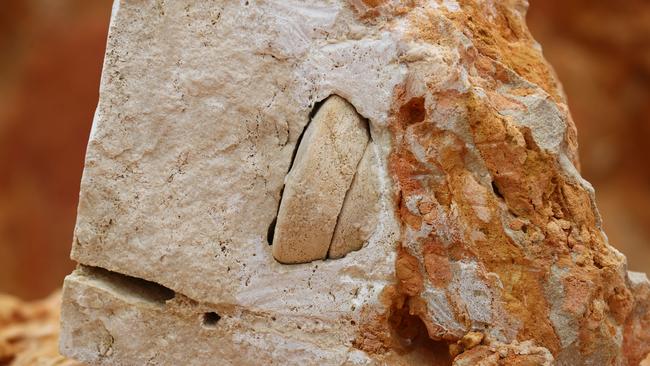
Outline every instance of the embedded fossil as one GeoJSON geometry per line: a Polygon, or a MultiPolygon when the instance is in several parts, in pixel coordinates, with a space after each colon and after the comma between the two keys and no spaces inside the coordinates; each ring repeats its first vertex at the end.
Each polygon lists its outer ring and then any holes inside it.
{"type": "Polygon", "coordinates": [[[368,225],[362,221],[368,214],[372,215],[374,211],[365,209],[377,201],[370,174],[373,154],[369,142],[369,134],[366,122],[359,116],[351,105],[337,95],[327,99],[318,110],[306,130],[297,151],[293,165],[286,179],[273,239],[273,256],[282,263],[302,263],[325,258],[332,246],[332,256],[341,257],[351,250],[358,249],[365,239],[359,235],[360,225],[368,225]],[[357,207],[363,203],[367,207],[357,207]],[[358,166],[360,175],[356,175],[358,166]]]}
{"type": "Polygon", "coordinates": [[[377,158],[374,144],[370,142],[367,146],[359,164],[354,178],[352,182],[340,212],[328,254],[328,258],[339,258],[354,250],[359,250],[372,233],[376,226],[379,213],[379,186],[377,168],[377,158]]]}

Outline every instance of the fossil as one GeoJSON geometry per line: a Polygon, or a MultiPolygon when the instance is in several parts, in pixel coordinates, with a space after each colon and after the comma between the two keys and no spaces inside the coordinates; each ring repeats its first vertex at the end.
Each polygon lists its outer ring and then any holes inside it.
{"type": "MultiPolygon", "coordinates": [[[[345,202],[349,204],[345,197],[350,188],[369,141],[369,133],[365,122],[348,102],[336,96],[332,96],[325,100],[308,126],[298,147],[292,167],[286,178],[273,238],[273,256],[282,263],[302,263],[326,258],[331,243],[337,229],[336,256],[345,255],[345,235],[350,229],[341,229],[345,224],[349,224],[350,209],[346,210],[345,221],[337,228],[337,222],[345,202]]],[[[359,188],[350,193],[358,194],[359,188]]],[[[367,173],[369,162],[364,167],[367,173]]],[[[367,160],[372,156],[369,152],[367,160]]]]}

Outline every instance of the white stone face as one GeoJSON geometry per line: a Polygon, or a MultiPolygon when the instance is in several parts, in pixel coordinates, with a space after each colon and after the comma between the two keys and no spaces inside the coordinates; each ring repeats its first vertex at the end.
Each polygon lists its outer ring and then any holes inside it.
{"type": "MultiPolygon", "coordinates": [[[[223,314],[233,311],[236,318],[243,311],[257,314],[248,331],[231,330],[221,344],[245,342],[253,354],[258,347],[269,348],[267,358],[309,347],[309,358],[321,348],[324,363],[344,360],[350,352],[355,328],[350,323],[365,305],[375,303],[383,286],[393,281],[394,247],[399,234],[385,176],[386,149],[378,149],[372,172],[384,183],[378,187],[376,225],[363,249],[343,258],[296,265],[283,265],[274,259],[267,241],[268,230],[277,213],[282,189],[296,145],[315,103],[335,94],[346,98],[368,122],[374,139],[386,142],[386,119],[393,87],[404,79],[395,42],[387,32],[358,23],[348,6],[339,1],[264,1],[246,6],[243,2],[226,1],[192,2],[116,1],[111,24],[98,107],[87,152],[72,257],[80,263],[155,282],[223,314]],[[304,335],[334,331],[341,333],[340,342],[302,345],[304,335]],[[252,338],[272,326],[279,330],[294,329],[301,339],[292,340],[275,335],[270,341],[252,338]]],[[[119,294],[98,290],[93,276],[79,272],[66,281],[66,302],[78,304],[64,312],[67,333],[63,351],[88,362],[116,362],[134,355],[120,351],[108,356],[92,355],[92,340],[78,345],[73,330],[88,317],[102,317],[107,308],[85,310],[85,297],[98,297],[129,314],[131,304],[119,294]]],[[[115,337],[129,337],[128,322],[160,322],[160,333],[181,326],[193,333],[200,325],[201,304],[186,321],[168,320],[171,307],[161,313],[141,309],[122,319],[102,320],[116,326],[108,332],[115,337]]],[[[138,337],[152,338],[159,330],[146,328],[138,337]]],[[[244,355],[221,355],[233,364],[244,355]]],[[[210,347],[198,341],[196,347],[210,347]]],[[[152,349],[167,348],[162,343],[152,349]]]]}
{"type": "MultiPolygon", "coordinates": [[[[186,2],[165,3],[121,1],[113,17],[101,89],[101,97],[88,150],[72,257],[81,263],[156,282],[199,301],[257,307],[261,311],[288,312],[292,306],[304,311],[317,306],[313,313],[349,311],[350,291],[366,283],[366,278],[349,284],[341,272],[355,266],[374,269],[369,278],[382,283],[391,279],[392,264],[384,254],[394,246],[395,233],[390,204],[384,204],[380,227],[368,244],[367,253],[336,261],[284,267],[273,259],[267,240],[268,229],[278,210],[280,194],[297,140],[308,121],[313,104],[335,93],[348,98],[361,114],[370,117],[372,133],[382,138],[391,87],[400,80],[394,43],[371,29],[356,30],[370,36],[350,41],[350,27],[361,28],[339,2],[316,2],[308,6],[300,2],[271,1],[249,6],[233,2],[202,3],[186,2]],[[287,289],[284,297],[264,296],[270,283],[287,289]],[[326,279],[328,291],[323,292],[316,284],[326,279]]],[[[382,174],[384,162],[378,159],[378,174],[382,174]]]]}
{"type": "Polygon", "coordinates": [[[102,270],[92,269],[81,269],[66,278],[66,298],[62,310],[61,351],[67,355],[91,364],[113,365],[118,364],[142,365],[146,364],[169,365],[240,365],[257,364],[280,365],[333,364],[368,364],[372,361],[360,351],[350,350],[345,341],[354,337],[353,331],[342,322],[332,323],[314,317],[276,315],[273,322],[266,314],[239,307],[219,310],[221,318],[215,326],[204,320],[204,315],[214,310],[212,306],[200,305],[182,296],[176,296],[149,284],[134,282],[102,270]]]}

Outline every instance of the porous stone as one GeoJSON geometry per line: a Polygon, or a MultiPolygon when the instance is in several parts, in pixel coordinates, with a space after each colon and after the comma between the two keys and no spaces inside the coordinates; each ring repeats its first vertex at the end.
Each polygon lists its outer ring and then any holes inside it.
{"type": "Polygon", "coordinates": [[[502,344],[496,343],[490,346],[483,345],[471,349],[454,359],[453,366],[498,366],[502,365],[515,366],[535,365],[538,366],[550,366],[554,365],[554,359],[548,349],[534,346],[531,342],[524,342],[520,343],[515,341],[511,344],[502,344]]]}
{"type": "MultiPolygon", "coordinates": [[[[61,352],[90,364],[253,364],[392,365],[493,363],[580,365],[628,365],[647,354],[647,307],[638,275],[628,276],[624,256],[608,244],[595,203],[593,188],[579,175],[575,129],[557,80],[525,26],[526,1],[370,1],[364,0],[164,2],[117,0],[113,12],[99,102],[86,157],[72,256],[81,266],[65,280],[61,352]],[[346,164],[348,191],[283,213],[281,206],[290,194],[292,156],[318,102],[334,100],[368,123],[368,139],[343,145],[356,148],[357,164],[346,164]],[[303,233],[311,219],[314,233],[340,231],[355,240],[336,242],[348,254],[325,257],[332,238],[318,243],[306,241],[300,246],[318,244],[318,255],[288,256],[285,265],[275,246],[280,226],[290,229],[290,212],[327,210],[327,223],[306,216],[296,221],[303,233]],[[376,156],[361,159],[367,144],[376,156]]],[[[333,151],[312,155],[296,153],[313,163],[337,161],[333,151]]]]}

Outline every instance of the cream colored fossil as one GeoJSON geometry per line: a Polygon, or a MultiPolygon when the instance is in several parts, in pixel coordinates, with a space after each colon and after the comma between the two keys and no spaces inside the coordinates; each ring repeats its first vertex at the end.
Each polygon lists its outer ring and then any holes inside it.
{"type": "Polygon", "coordinates": [[[344,201],[328,253],[328,258],[339,258],[354,250],[359,250],[372,233],[376,225],[379,205],[379,198],[378,175],[374,168],[377,160],[374,143],[370,142],[367,146],[359,165],[353,181],[344,201]]]}
{"type": "MultiPolygon", "coordinates": [[[[361,159],[370,139],[366,122],[356,112],[353,106],[338,96],[331,96],[320,107],[309,124],[299,145],[293,165],[286,179],[273,239],[273,255],[280,263],[302,263],[326,258],[337,225],[337,221],[361,159]]],[[[337,245],[337,254],[345,254],[342,245],[337,245]]]]}

